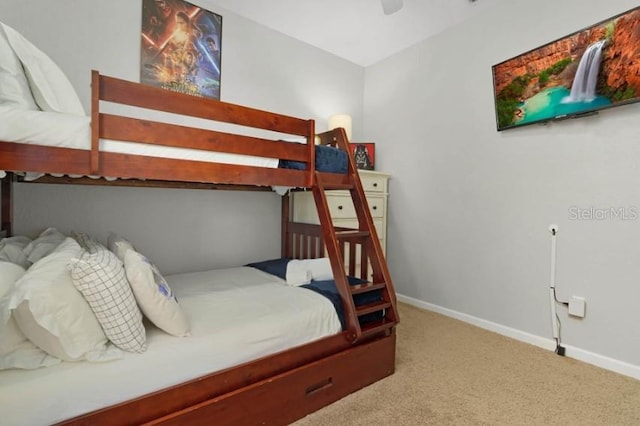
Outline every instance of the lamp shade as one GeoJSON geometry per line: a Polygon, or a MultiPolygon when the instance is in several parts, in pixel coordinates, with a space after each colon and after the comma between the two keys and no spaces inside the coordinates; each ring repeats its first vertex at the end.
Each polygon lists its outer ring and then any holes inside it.
{"type": "Polygon", "coordinates": [[[337,114],[331,116],[328,121],[328,126],[330,130],[340,127],[344,128],[347,135],[348,140],[351,140],[352,134],[352,119],[350,115],[344,114],[337,114]]]}

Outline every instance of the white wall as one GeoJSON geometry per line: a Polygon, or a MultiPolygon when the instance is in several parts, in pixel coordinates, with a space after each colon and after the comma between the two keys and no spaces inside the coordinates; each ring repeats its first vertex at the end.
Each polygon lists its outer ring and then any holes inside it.
{"type": "MultiPolygon", "coordinates": [[[[54,225],[65,231],[78,230],[88,232],[103,240],[111,229],[128,237],[166,273],[233,265],[249,261],[279,256],[280,198],[276,194],[218,191],[203,191],[34,185],[20,184],[16,188],[15,232],[32,235],[47,226],[54,225]]],[[[317,131],[326,130],[328,117],[335,112],[350,112],[354,118],[354,134],[361,133],[364,70],[360,67],[216,7],[214,1],[191,1],[223,16],[221,100],[300,117],[315,119],[317,131]]],[[[96,69],[104,74],[135,81],[139,81],[141,1],[121,0],[99,1],[49,0],[3,0],[0,4],[0,20],[16,29],[57,62],[70,79],[88,112],[90,95],[90,69],[96,69]]]]}
{"type": "Polygon", "coordinates": [[[563,343],[580,350],[640,367],[640,308],[640,220],[570,221],[570,208],[640,207],[640,104],[607,110],[594,117],[496,132],[490,66],[636,6],[636,1],[603,2],[596,0],[503,1],[503,5],[366,69],[365,76],[365,139],[377,142],[377,167],[392,173],[389,202],[388,261],[398,292],[419,301],[531,335],[551,338],[549,295],[550,245],[549,223],[559,224],[557,289],[559,297],[585,296],[588,312],[583,320],[568,318],[565,309],[559,308],[563,343]]]}

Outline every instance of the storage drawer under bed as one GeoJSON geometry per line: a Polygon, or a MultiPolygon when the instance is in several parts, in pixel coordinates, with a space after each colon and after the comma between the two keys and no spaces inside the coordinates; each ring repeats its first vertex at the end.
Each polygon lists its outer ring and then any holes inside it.
{"type": "Polygon", "coordinates": [[[395,333],[347,350],[215,398],[149,423],[155,425],[214,424],[218,426],[229,425],[286,425],[385,377],[393,374],[395,362],[395,333]]]}

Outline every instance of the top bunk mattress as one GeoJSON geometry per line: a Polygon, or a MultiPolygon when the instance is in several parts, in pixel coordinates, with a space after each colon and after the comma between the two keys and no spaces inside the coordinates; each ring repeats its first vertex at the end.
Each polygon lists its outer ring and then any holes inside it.
{"type": "Polygon", "coordinates": [[[148,350],[141,354],[125,353],[123,359],[104,363],[68,362],[36,370],[0,370],[0,411],[3,425],[43,425],[61,421],[240,364],[339,333],[341,325],[332,303],[324,297],[306,289],[288,286],[284,280],[251,267],[241,267],[165,276],[191,322],[191,336],[182,338],[171,336],[146,323],[148,350]]]}

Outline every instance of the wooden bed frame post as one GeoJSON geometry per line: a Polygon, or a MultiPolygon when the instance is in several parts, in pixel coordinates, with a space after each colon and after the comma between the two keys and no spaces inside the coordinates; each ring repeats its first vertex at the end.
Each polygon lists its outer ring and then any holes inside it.
{"type": "Polygon", "coordinates": [[[14,173],[8,172],[6,177],[0,180],[1,182],[1,209],[0,213],[1,217],[1,225],[0,232],[7,237],[12,235],[13,209],[13,189],[14,173]]]}
{"type": "Polygon", "coordinates": [[[290,194],[288,193],[282,196],[281,207],[282,211],[281,218],[281,257],[287,257],[290,252],[289,222],[290,220],[290,194]]]}
{"type": "Polygon", "coordinates": [[[92,174],[97,175],[99,174],[99,142],[100,130],[99,125],[100,121],[99,116],[100,84],[100,75],[98,71],[92,69],[91,90],[92,94],[91,99],[91,140],[90,163],[90,170],[92,174]]]}
{"type": "Polygon", "coordinates": [[[309,150],[309,157],[310,159],[308,168],[309,170],[308,187],[312,187],[316,184],[315,177],[316,172],[315,167],[316,162],[315,159],[315,141],[316,137],[315,132],[315,120],[308,120],[308,137],[307,142],[309,150]]]}

